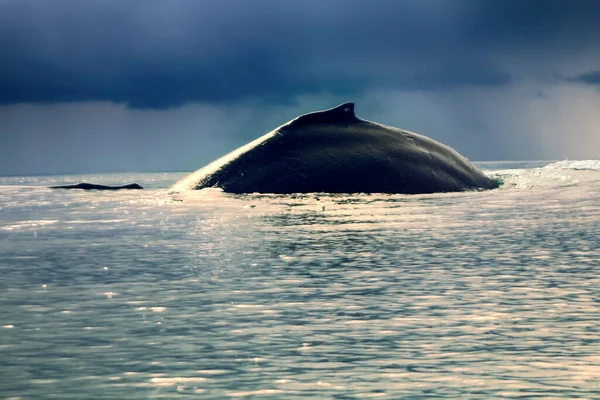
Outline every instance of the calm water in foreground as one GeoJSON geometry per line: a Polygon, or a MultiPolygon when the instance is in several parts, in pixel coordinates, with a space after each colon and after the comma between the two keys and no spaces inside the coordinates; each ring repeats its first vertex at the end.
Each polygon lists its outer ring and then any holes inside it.
{"type": "Polygon", "coordinates": [[[0,398],[114,399],[195,397],[209,399],[238,398],[294,399],[413,398],[598,398],[600,394],[600,161],[479,164],[488,174],[504,178],[502,189],[484,192],[409,196],[371,195],[231,196],[214,190],[170,195],[164,190],[185,174],[138,174],[0,178],[0,398]],[[112,184],[138,182],[149,190],[122,192],[88,192],[45,189],[45,185],[81,181],[112,184]]]}

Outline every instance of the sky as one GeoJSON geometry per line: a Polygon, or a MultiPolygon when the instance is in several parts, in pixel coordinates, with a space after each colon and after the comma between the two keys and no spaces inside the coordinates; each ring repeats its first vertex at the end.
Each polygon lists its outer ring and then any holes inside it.
{"type": "Polygon", "coordinates": [[[452,147],[472,160],[600,159],[600,1],[572,0],[155,0],[0,0],[0,175],[194,170],[301,114],[353,101],[358,117],[424,134],[452,147]]]}

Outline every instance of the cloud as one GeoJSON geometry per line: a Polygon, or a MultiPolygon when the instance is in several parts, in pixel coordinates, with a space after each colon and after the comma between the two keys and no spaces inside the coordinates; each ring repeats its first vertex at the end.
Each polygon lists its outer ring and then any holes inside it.
{"type": "Polygon", "coordinates": [[[566,78],[567,81],[585,84],[588,85],[600,85],[600,70],[594,71],[583,73],[577,75],[572,77],[566,78]]]}
{"type": "Polygon", "coordinates": [[[175,0],[167,2],[156,0],[0,0],[0,174],[147,170],[191,170],[305,112],[326,108],[348,101],[356,101],[358,116],[422,133],[451,146],[472,159],[593,158],[598,147],[597,118],[600,53],[600,1],[543,0],[413,0],[305,0],[300,2],[273,0],[175,0]]]}
{"type": "Polygon", "coordinates": [[[136,1],[132,0],[56,0],[45,2],[30,0],[4,0],[0,5],[0,50],[4,57],[0,69],[0,104],[99,101],[125,103],[134,108],[161,108],[176,107],[190,102],[231,103],[258,97],[266,103],[293,102],[300,95],[332,95],[357,96],[378,88],[414,91],[443,91],[466,87],[505,86],[527,75],[540,75],[548,66],[570,72],[564,59],[577,59],[580,64],[597,62],[590,49],[597,48],[600,29],[596,19],[600,14],[600,3],[595,1],[523,0],[519,1],[435,0],[406,1],[380,0],[375,4],[367,0],[307,0],[300,2],[272,0],[231,0],[224,2],[213,0],[136,1]]]}
{"type": "Polygon", "coordinates": [[[326,94],[353,96],[378,87],[392,87],[402,90],[442,90],[460,87],[505,85],[512,79],[502,66],[492,64],[483,52],[477,52],[457,36],[464,1],[452,3],[441,0],[413,2],[379,1],[375,7],[365,0],[284,2],[275,0],[187,1],[180,0],[175,2],[111,0],[97,1],[57,0],[50,2],[8,0],[0,4],[0,48],[4,60],[0,68],[0,105],[27,102],[113,101],[137,108],[162,108],[175,107],[190,102],[229,103],[251,98],[260,98],[267,102],[291,102],[299,95],[326,94]]]}

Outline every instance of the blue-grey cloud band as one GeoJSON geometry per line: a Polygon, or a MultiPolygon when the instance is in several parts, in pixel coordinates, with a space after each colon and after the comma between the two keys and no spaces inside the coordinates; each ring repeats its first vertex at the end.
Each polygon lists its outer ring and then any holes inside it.
{"type": "Polygon", "coordinates": [[[338,102],[355,101],[360,116],[428,134],[455,147],[474,159],[593,157],[595,116],[585,110],[599,104],[597,90],[600,65],[600,2],[556,0],[487,1],[469,0],[377,0],[308,0],[300,2],[273,0],[176,0],[172,1],[94,0],[0,0],[0,121],[2,126],[0,171],[10,172],[48,170],[49,155],[40,158],[36,167],[14,167],[24,158],[40,153],[32,143],[48,141],[65,144],[55,152],[73,154],[94,142],[99,150],[107,148],[96,160],[58,157],[49,161],[54,171],[101,170],[108,150],[121,146],[128,149],[112,166],[121,169],[195,169],[198,165],[302,112],[333,106],[338,102]],[[165,129],[174,143],[199,143],[203,157],[159,156],[153,146],[164,148],[165,129]],[[558,131],[570,131],[571,141],[563,140],[558,131]]]}
{"type": "MultiPolygon", "coordinates": [[[[0,67],[0,103],[83,101],[101,100],[126,103],[135,108],[167,108],[193,102],[231,102],[258,96],[273,102],[288,101],[299,95],[321,93],[351,96],[379,86],[403,90],[445,90],[460,87],[505,85],[511,81],[511,57],[497,58],[498,52],[530,46],[534,53],[548,47],[582,45],[600,32],[593,16],[600,16],[600,3],[588,1],[542,1],[496,2],[431,0],[417,1],[311,0],[300,2],[271,0],[189,1],[100,1],[56,0],[44,2],[15,0],[0,2],[0,33],[3,61],[0,67]]],[[[535,63],[535,54],[529,54],[530,61],[535,63]]]]}

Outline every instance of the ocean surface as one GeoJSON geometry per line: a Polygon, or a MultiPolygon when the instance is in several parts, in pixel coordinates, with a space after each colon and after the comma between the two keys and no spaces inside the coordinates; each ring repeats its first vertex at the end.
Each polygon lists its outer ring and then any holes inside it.
{"type": "Polygon", "coordinates": [[[493,191],[427,195],[228,195],[214,189],[172,195],[166,190],[185,173],[0,177],[0,397],[31,399],[133,399],[193,397],[208,399],[507,398],[600,398],[600,161],[587,161],[478,163],[479,167],[505,184],[493,191]],[[140,183],[146,191],[93,192],[46,189],[47,185],[83,182],[113,184],[140,183]]]}

